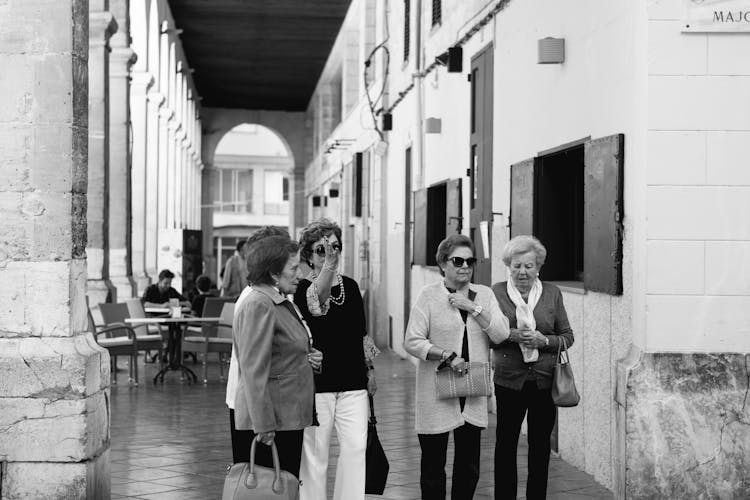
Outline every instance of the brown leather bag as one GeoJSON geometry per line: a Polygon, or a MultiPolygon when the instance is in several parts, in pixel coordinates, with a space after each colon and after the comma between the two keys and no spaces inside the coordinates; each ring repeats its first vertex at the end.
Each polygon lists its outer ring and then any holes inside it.
{"type": "Polygon", "coordinates": [[[272,453],[274,468],[255,465],[255,454],[258,437],[252,441],[249,463],[237,463],[231,466],[224,483],[222,500],[298,500],[300,481],[292,474],[281,469],[276,444],[272,442],[272,453]]]}
{"type": "Polygon", "coordinates": [[[572,368],[570,364],[567,349],[567,344],[564,337],[559,337],[560,341],[558,348],[556,363],[554,369],[553,379],[551,393],[554,404],[559,407],[573,407],[579,405],[580,397],[576,388],[572,368]],[[563,345],[565,347],[564,352],[560,350],[563,345]]]}

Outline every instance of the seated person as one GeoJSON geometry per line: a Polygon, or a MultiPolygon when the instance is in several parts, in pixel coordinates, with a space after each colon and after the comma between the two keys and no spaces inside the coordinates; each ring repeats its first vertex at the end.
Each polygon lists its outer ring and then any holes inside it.
{"type": "Polygon", "coordinates": [[[209,277],[205,275],[200,275],[196,280],[196,287],[198,294],[193,299],[191,303],[191,308],[196,316],[202,316],[205,302],[208,297],[212,297],[213,295],[210,291],[212,282],[209,277]]]}
{"type": "Polygon", "coordinates": [[[163,269],[158,276],[158,283],[148,286],[144,292],[141,301],[145,307],[169,307],[169,300],[175,298],[179,299],[181,305],[190,306],[190,303],[175,289],[171,285],[172,280],[175,276],[169,269],[163,269]]]}

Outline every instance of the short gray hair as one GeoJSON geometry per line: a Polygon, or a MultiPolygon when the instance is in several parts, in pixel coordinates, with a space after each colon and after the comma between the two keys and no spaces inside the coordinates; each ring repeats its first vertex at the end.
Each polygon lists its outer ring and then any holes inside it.
{"type": "Polygon", "coordinates": [[[541,268],[545,263],[547,252],[543,244],[535,237],[527,235],[519,235],[507,242],[502,253],[502,260],[505,265],[509,267],[514,256],[520,255],[531,251],[535,252],[537,268],[541,268]]]}

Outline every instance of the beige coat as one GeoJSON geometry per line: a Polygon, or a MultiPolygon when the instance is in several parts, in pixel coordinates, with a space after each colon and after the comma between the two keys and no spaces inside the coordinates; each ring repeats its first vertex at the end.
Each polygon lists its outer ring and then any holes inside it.
{"type": "MultiPolygon", "coordinates": [[[[448,303],[449,293],[442,280],[422,289],[412,309],[405,337],[404,347],[407,352],[419,359],[416,380],[416,431],[423,434],[436,434],[446,432],[461,426],[466,422],[485,429],[488,424],[487,397],[467,398],[463,413],[458,399],[437,399],[435,389],[435,370],[440,361],[427,360],[427,354],[432,346],[461,353],[464,324],[458,309],[448,303]]],[[[470,361],[490,361],[489,342],[499,343],[506,339],[509,333],[508,320],[501,312],[491,288],[482,285],[470,284],[470,289],[476,293],[475,302],[491,313],[491,322],[485,333],[474,318],[469,313],[466,325],[470,361]]]]}
{"type": "Polygon", "coordinates": [[[295,311],[292,304],[268,285],[257,285],[235,313],[233,325],[233,346],[238,358],[239,378],[235,399],[235,418],[236,428],[241,430],[252,429],[257,433],[272,431],[300,430],[312,424],[314,392],[313,373],[307,357],[310,347],[307,331],[295,311]]]}

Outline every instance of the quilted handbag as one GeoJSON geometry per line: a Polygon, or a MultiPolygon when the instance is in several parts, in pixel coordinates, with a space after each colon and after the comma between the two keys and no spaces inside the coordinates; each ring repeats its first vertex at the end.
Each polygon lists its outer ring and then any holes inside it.
{"type": "Polygon", "coordinates": [[[464,397],[489,396],[493,395],[493,387],[490,364],[489,362],[467,362],[467,374],[457,373],[448,367],[436,372],[436,393],[438,399],[447,399],[464,397]]]}
{"type": "Polygon", "coordinates": [[[300,481],[292,474],[281,469],[276,445],[272,442],[273,469],[255,464],[256,438],[251,444],[250,463],[237,463],[231,466],[224,483],[222,500],[298,500],[300,481]]]}
{"type": "Polygon", "coordinates": [[[370,395],[370,417],[368,423],[368,430],[366,452],[366,468],[365,491],[366,494],[382,495],[386,485],[389,468],[389,464],[383,448],[379,440],[376,427],[377,420],[374,411],[374,404],[372,395],[370,395]]]}
{"type": "Polygon", "coordinates": [[[558,346],[557,358],[554,370],[551,394],[554,404],[559,407],[573,407],[579,404],[580,398],[579,394],[576,388],[572,368],[570,364],[567,349],[567,344],[564,337],[560,337],[560,343],[558,346]],[[560,351],[564,345],[564,352],[560,351]]]}

